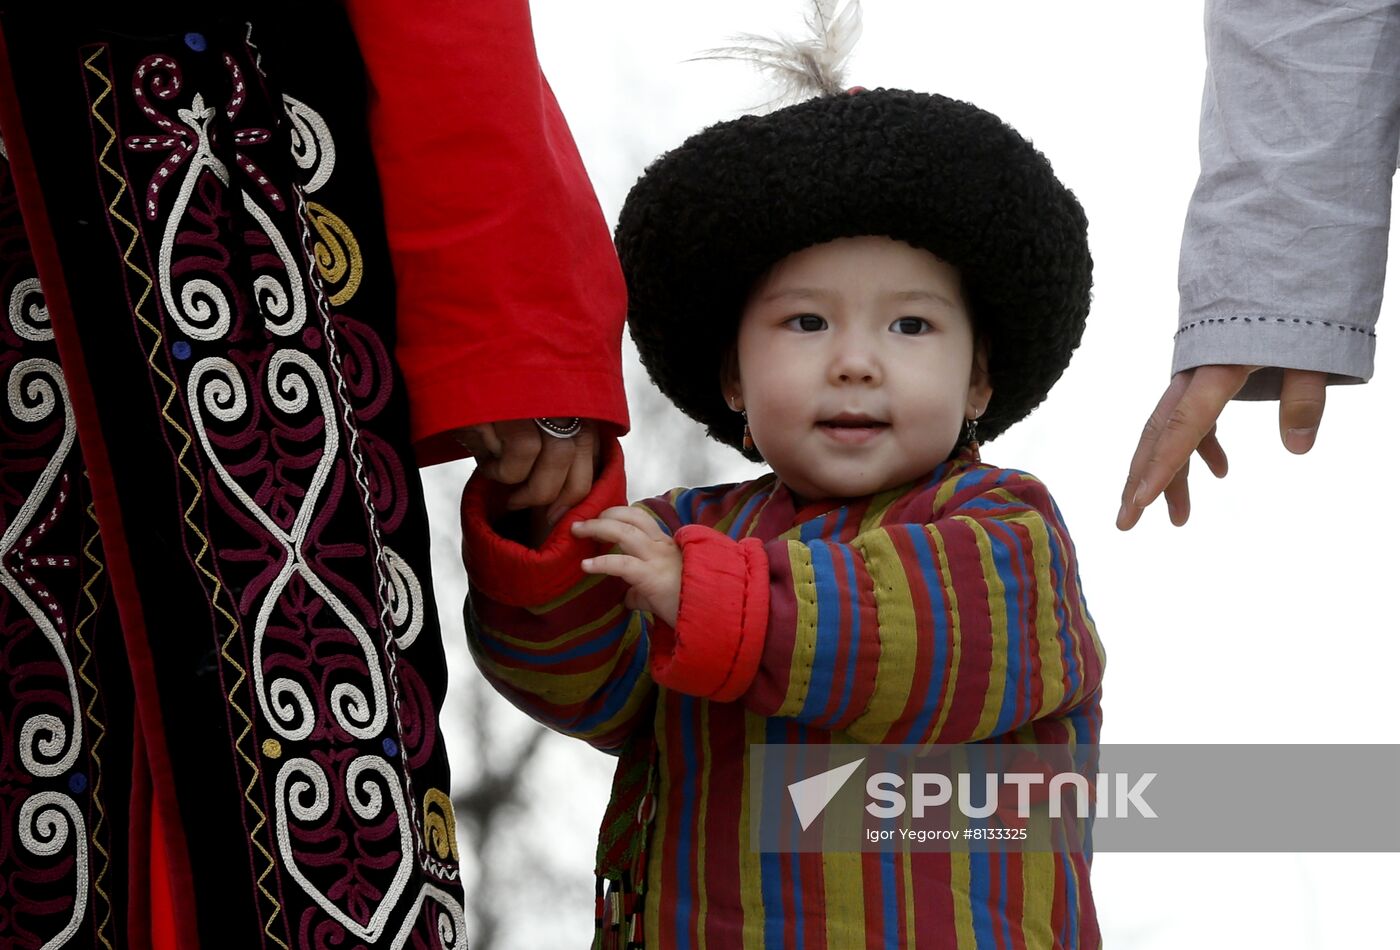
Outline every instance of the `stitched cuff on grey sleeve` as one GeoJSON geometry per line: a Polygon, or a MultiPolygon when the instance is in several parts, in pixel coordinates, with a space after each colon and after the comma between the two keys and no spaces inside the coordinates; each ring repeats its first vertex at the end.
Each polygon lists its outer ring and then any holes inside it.
{"type": "Polygon", "coordinates": [[[1236,398],[1248,400],[1278,399],[1282,368],[1322,371],[1330,374],[1329,384],[1352,384],[1368,381],[1374,369],[1375,334],[1371,328],[1336,322],[1281,316],[1248,316],[1233,314],[1215,317],[1198,317],[1182,326],[1176,336],[1172,374],[1206,364],[1243,364],[1277,368],[1273,371],[1264,370],[1254,373],[1236,398]]]}

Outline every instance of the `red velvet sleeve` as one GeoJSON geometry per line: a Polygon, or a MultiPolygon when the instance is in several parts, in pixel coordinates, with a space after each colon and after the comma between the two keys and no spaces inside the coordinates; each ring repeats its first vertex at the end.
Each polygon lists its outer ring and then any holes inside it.
{"type": "Polygon", "coordinates": [[[431,437],[461,425],[537,416],[582,416],[628,427],[620,364],[621,327],[625,316],[625,288],[603,215],[562,114],[539,68],[526,0],[347,0],[346,4],[370,79],[369,120],[398,292],[398,358],[406,379],[412,410],[412,434],[425,465],[451,456],[432,448],[431,437]]]}

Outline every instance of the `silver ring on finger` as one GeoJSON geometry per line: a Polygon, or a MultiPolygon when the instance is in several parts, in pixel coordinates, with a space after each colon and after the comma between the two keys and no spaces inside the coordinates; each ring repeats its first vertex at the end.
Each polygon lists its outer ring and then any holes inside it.
{"type": "Polygon", "coordinates": [[[538,417],[533,420],[538,428],[547,435],[557,439],[570,439],[579,434],[582,428],[582,419],[578,417],[538,417]]]}

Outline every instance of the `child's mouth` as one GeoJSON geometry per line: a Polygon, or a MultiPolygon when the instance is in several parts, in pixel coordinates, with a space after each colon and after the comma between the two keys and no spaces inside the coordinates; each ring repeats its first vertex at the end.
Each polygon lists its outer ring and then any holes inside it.
{"type": "Polygon", "coordinates": [[[889,427],[888,423],[874,419],[849,417],[837,417],[837,418],[819,421],[818,426],[826,435],[836,441],[846,444],[860,444],[873,439],[889,427]]]}

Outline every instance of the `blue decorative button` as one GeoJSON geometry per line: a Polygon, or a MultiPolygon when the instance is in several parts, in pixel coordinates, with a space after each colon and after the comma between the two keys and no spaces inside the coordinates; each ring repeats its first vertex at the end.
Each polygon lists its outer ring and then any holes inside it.
{"type": "Polygon", "coordinates": [[[172,350],[173,354],[177,359],[184,360],[188,359],[191,354],[191,345],[186,341],[181,340],[173,344],[172,350]]]}
{"type": "Polygon", "coordinates": [[[207,42],[203,34],[196,32],[185,33],[184,40],[187,46],[192,50],[196,52],[203,52],[207,47],[207,42]]]}
{"type": "Polygon", "coordinates": [[[84,773],[76,772],[70,776],[69,783],[69,789],[74,794],[80,794],[87,788],[87,779],[84,773]]]}
{"type": "Polygon", "coordinates": [[[383,741],[383,748],[386,756],[393,757],[397,755],[398,751],[398,744],[391,738],[386,737],[383,741]]]}

